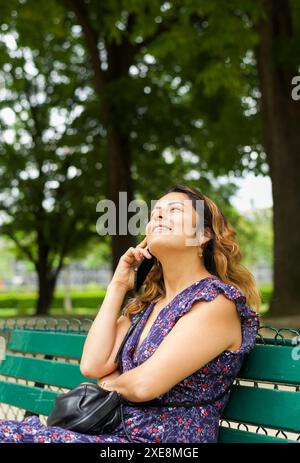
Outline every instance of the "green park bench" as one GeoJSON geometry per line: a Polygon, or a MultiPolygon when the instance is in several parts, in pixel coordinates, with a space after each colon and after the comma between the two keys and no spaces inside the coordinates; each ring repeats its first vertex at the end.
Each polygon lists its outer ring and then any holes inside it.
{"type": "MultiPolygon", "coordinates": [[[[226,443],[281,443],[300,442],[300,349],[293,340],[275,336],[275,338],[265,338],[259,335],[254,348],[246,357],[242,368],[233,386],[230,399],[223,413],[220,423],[219,442],[226,443]]],[[[10,330],[5,359],[0,364],[0,419],[7,418],[1,412],[1,404],[7,404],[25,412],[23,417],[30,415],[48,416],[54,404],[54,400],[58,393],[75,387],[87,379],[80,372],[79,364],[87,332],[50,329],[32,329],[15,327],[10,330]]],[[[96,378],[88,380],[96,383],[96,378]]]]}

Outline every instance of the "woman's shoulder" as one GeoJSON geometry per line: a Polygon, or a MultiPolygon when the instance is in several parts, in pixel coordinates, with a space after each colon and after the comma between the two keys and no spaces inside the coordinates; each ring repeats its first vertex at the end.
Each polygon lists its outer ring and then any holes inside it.
{"type": "Polygon", "coordinates": [[[241,347],[238,351],[234,351],[234,353],[248,352],[254,345],[257,334],[260,327],[260,316],[258,312],[248,304],[247,299],[243,291],[239,289],[232,284],[226,283],[217,277],[206,280],[201,286],[200,282],[194,289],[188,300],[180,312],[180,316],[187,312],[196,301],[213,301],[219,294],[223,294],[228,299],[234,302],[237,310],[241,317],[243,336],[243,343],[241,347]]]}
{"type": "Polygon", "coordinates": [[[259,317],[258,312],[248,305],[247,299],[243,291],[232,284],[224,282],[218,277],[214,277],[206,280],[202,286],[200,281],[199,284],[191,294],[192,298],[202,298],[207,301],[213,300],[217,295],[222,294],[230,300],[235,302],[238,308],[242,315],[250,315],[259,317]]]}

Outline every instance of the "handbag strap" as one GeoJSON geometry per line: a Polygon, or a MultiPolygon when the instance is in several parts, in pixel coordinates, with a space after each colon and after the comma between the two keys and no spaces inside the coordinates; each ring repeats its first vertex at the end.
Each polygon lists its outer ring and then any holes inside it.
{"type": "MultiPolygon", "coordinates": [[[[128,338],[134,329],[137,324],[144,314],[144,310],[142,310],[140,315],[138,316],[137,316],[136,320],[132,322],[128,330],[125,335],[121,344],[118,350],[114,360],[115,363],[118,363],[121,352],[128,338]]],[[[119,366],[122,373],[122,371],[121,362],[119,362],[119,366]]]]}
{"type": "Polygon", "coordinates": [[[135,442],[128,433],[126,428],[124,416],[123,403],[121,403],[120,406],[121,419],[123,428],[125,433],[127,437],[130,442],[135,443],[135,442]]]}

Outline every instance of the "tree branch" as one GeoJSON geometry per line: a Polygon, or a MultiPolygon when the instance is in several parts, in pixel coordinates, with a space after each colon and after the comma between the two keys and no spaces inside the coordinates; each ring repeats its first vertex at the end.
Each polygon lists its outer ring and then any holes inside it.
{"type": "Polygon", "coordinates": [[[102,64],[98,48],[98,34],[93,28],[91,24],[86,6],[83,0],[64,0],[66,5],[70,7],[74,12],[83,31],[84,35],[86,39],[87,45],[90,52],[91,63],[94,71],[95,77],[95,81],[98,94],[104,94],[105,74],[102,70],[101,65],[102,64]]]}
{"type": "Polygon", "coordinates": [[[17,246],[28,258],[35,266],[36,267],[37,266],[37,262],[34,258],[32,253],[29,248],[21,244],[21,243],[12,232],[10,232],[7,228],[3,230],[3,228],[1,229],[2,233],[7,236],[15,242],[17,246]]]}

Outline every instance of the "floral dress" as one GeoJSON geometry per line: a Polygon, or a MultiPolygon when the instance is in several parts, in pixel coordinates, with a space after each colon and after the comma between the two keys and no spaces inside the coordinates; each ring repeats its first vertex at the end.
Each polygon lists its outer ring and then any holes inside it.
{"type": "MultiPolygon", "coordinates": [[[[50,427],[43,424],[37,416],[30,416],[21,421],[13,420],[0,420],[0,442],[70,443],[126,443],[130,442],[141,443],[170,443],[174,442],[187,443],[214,443],[218,442],[219,420],[230,396],[229,389],[241,368],[245,355],[254,347],[257,333],[260,326],[259,314],[247,305],[245,295],[233,286],[223,282],[218,277],[212,276],[197,281],[180,292],[159,312],[148,334],[139,347],[136,347],[144,325],[156,302],[150,302],[143,310],[143,315],[126,341],[121,356],[122,367],[124,372],[138,366],[150,357],[181,316],[189,310],[195,301],[212,301],[220,292],[234,302],[241,317],[242,331],[242,345],[235,351],[226,350],[167,391],[156,398],[162,404],[176,401],[178,403],[205,400],[210,400],[209,404],[187,408],[179,406],[175,407],[166,406],[144,407],[124,406],[124,423],[120,423],[110,434],[92,435],[81,434],[54,426],[50,427]]],[[[141,313],[133,315],[133,320],[141,313]]]]}

